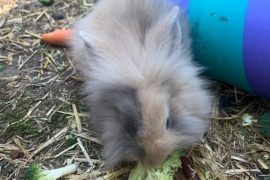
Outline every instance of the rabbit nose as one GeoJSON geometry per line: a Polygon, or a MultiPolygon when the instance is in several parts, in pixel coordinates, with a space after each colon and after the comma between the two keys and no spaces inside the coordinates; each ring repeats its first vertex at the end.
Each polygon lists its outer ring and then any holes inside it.
{"type": "Polygon", "coordinates": [[[162,164],[163,160],[162,162],[161,157],[156,157],[156,156],[154,157],[146,157],[143,163],[146,167],[155,168],[157,168],[162,164]]]}
{"type": "Polygon", "coordinates": [[[145,151],[145,155],[143,160],[143,164],[148,167],[156,167],[160,166],[165,159],[167,155],[167,151],[166,147],[164,147],[156,145],[153,145],[149,147],[146,147],[145,151]]]}

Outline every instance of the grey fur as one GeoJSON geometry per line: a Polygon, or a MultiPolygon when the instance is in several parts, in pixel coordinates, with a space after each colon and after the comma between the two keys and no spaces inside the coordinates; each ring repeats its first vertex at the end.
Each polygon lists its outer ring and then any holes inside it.
{"type": "Polygon", "coordinates": [[[108,87],[95,93],[90,96],[92,107],[91,105],[92,110],[91,117],[94,129],[98,134],[104,145],[104,149],[103,154],[106,159],[113,164],[117,163],[119,161],[128,159],[131,160],[135,160],[144,156],[144,152],[143,148],[136,143],[136,136],[139,129],[142,129],[142,118],[140,112],[140,105],[138,100],[137,95],[136,89],[129,87],[124,86],[120,87],[108,87]]]}

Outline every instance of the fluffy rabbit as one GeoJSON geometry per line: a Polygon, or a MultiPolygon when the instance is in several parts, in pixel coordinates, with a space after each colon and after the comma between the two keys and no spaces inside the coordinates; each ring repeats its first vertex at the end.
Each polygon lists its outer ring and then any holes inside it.
{"type": "Polygon", "coordinates": [[[191,43],[188,22],[186,18],[179,7],[164,0],[100,0],[92,12],[74,24],[74,35],[70,40],[72,51],[77,67],[82,73],[85,80],[84,92],[87,96],[86,100],[91,106],[91,118],[94,129],[103,143],[103,155],[109,167],[113,167],[121,161],[136,161],[150,167],[155,167],[161,164],[167,156],[175,150],[188,148],[198,142],[207,130],[209,125],[210,103],[209,93],[205,88],[205,80],[199,77],[202,68],[196,65],[192,60],[191,43]]]}

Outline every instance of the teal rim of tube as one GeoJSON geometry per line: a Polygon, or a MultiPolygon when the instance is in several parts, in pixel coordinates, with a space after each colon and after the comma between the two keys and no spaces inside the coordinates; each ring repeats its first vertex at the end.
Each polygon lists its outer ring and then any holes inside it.
{"type": "Polygon", "coordinates": [[[222,81],[235,86],[252,93],[253,92],[248,83],[245,73],[243,58],[243,38],[245,19],[248,2],[248,0],[241,0],[237,1],[233,0],[220,0],[216,1],[210,0],[190,0],[188,10],[188,14],[191,21],[192,27],[193,48],[194,48],[195,59],[201,64],[207,67],[206,73],[215,78],[222,81]]]}

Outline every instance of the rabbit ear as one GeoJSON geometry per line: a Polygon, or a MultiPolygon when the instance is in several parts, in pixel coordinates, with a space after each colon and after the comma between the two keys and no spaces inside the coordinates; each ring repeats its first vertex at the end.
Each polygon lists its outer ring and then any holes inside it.
{"type": "Polygon", "coordinates": [[[170,47],[173,49],[180,45],[181,43],[181,39],[182,35],[181,32],[180,23],[178,19],[179,10],[179,6],[174,6],[171,11],[164,17],[160,19],[154,28],[155,29],[152,29],[151,33],[152,39],[155,39],[155,43],[156,43],[158,47],[156,48],[170,47]]]}
{"type": "MultiPolygon", "coordinates": [[[[175,22],[179,13],[179,6],[177,6],[173,7],[173,8],[163,20],[161,20],[161,25],[164,26],[164,30],[169,29],[167,30],[171,29],[171,28],[175,22]]],[[[161,26],[160,28],[162,28],[161,26]]]]}
{"type": "Polygon", "coordinates": [[[79,35],[80,37],[84,42],[87,47],[93,47],[93,43],[91,39],[90,34],[86,33],[88,32],[83,31],[79,31],[79,35]]]}
{"type": "Polygon", "coordinates": [[[105,48],[103,44],[99,39],[92,35],[84,31],[79,31],[79,33],[78,33],[81,39],[83,40],[86,52],[85,50],[85,52],[88,57],[91,57],[92,60],[94,60],[99,56],[101,52],[104,52],[104,48],[105,48]]]}

